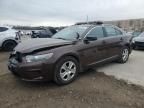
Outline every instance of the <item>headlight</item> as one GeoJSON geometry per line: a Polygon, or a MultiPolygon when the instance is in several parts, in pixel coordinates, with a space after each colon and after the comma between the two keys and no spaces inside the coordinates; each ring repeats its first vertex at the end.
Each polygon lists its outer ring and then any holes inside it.
{"type": "Polygon", "coordinates": [[[135,40],[133,38],[132,43],[135,43],[135,40]]]}
{"type": "Polygon", "coordinates": [[[43,61],[47,60],[53,56],[53,53],[47,53],[49,54],[37,55],[34,56],[30,55],[26,56],[26,62],[32,62],[43,61]]]}

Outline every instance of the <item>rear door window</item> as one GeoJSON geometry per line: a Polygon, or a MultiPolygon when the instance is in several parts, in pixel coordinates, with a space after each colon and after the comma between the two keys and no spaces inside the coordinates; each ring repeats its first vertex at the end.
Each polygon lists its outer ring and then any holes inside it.
{"type": "Polygon", "coordinates": [[[115,28],[116,34],[118,35],[122,35],[123,33],[119,30],[115,28]]]}
{"type": "Polygon", "coordinates": [[[115,28],[110,26],[106,26],[105,28],[107,36],[109,37],[112,36],[117,36],[122,35],[122,32],[119,30],[115,28]]]}
{"type": "Polygon", "coordinates": [[[4,27],[0,27],[0,32],[3,32],[8,30],[8,28],[4,27]]]}
{"type": "Polygon", "coordinates": [[[87,35],[87,38],[95,39],[96,38],[103,38],[104,37],[103,28],[101,27],[95,27],[97,28],[93,28],[87,35]]]}

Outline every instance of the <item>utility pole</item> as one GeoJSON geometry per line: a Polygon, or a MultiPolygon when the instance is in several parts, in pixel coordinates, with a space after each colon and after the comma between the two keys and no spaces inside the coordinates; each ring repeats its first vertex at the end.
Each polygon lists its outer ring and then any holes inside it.
{"type": "Polygon", "coordinates": [[[87,25],[88,23],[88,16],[87,14],[86,19],[87,25]]]}

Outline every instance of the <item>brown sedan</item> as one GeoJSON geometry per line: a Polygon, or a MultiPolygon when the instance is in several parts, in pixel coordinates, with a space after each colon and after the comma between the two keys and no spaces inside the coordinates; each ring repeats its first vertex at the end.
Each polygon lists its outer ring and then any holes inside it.
{"type": "Polygon", "coordinates": [[[77,77],[78,73],[92,66],[95,66],[104,62],[117,61],[121,63],[125,63],[128,59],[131,52],[131,36],[128,36],[124,31],[119,28],[112,25],[99,24],[97,25],[90,25],[84,24],[82,25],[77,25],[71,26],[62,30],[54,35],[52,38],[40,39],[33,39],[25,41],[19,44],[18,45],[15,49],[10,56],[9,61],[8,67],[11,72],[16,76],[24,80],[29,81],[53,80],[58,84],[61,85],[67,84],[71,82],[77,77]]]}

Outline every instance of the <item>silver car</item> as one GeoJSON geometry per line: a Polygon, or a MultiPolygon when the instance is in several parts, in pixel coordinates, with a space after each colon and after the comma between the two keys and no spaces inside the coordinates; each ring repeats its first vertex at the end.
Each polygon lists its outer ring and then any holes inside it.
{"type": "Polygon", "coordinates": [[[133,47],[134,49],[137,48],[144,48],[144,32],[142,33],[137,37],[134,37],[132,43],[133,43],[133,47]]]}
{"type": "Polygon", "coordinates": [[[2,48],[4,50],[9,51],[13,50],[13,49],[17,44],[19,41],[19,37],[17,37],[16,32],[15,30],[9,27],[0,27],[0,48],[2,48]]]}

